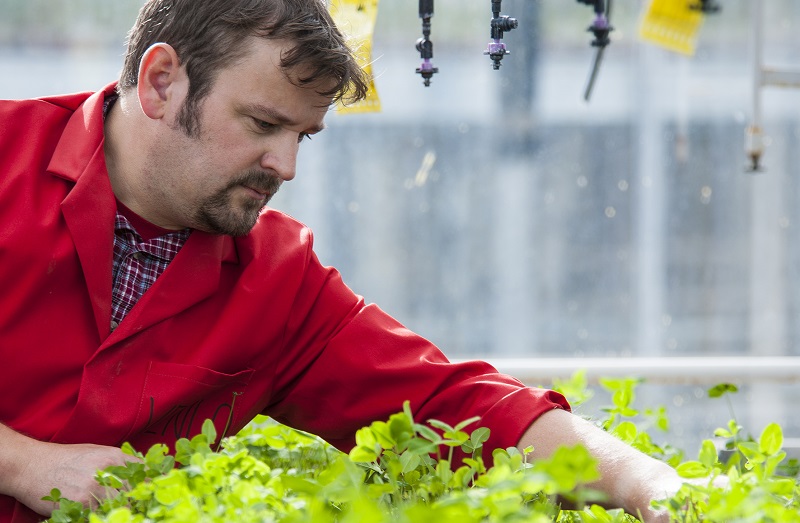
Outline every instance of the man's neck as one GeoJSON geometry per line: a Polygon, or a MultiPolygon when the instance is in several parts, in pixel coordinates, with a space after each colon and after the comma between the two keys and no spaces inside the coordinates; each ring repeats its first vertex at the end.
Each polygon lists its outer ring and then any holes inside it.
{"type": "Polygon", "coordinates": [[[113,192],[117,199],[127,206],[131,207],[131,192],[125,177],[120,170],[122,165],[130,167],[129,163],[120,158],[123,153],[119,138],[121,134],[122,119],[124,118],[122,106],[124,102],[120,96],[119,98],[107,105],[104,114],[104,153],[106,166],[113,192]]]}
{"type": "MultiPolygon", "coordinates": [[[[145,203],[136,196],[142,192],[137,190],[135,174],[141,170],[133,151],[142,146],[141,133],[136,130],[136,111],[129,107],[131,102],[130,96],[120,95],[117,99],[109,104],[104,121],[104,153],[107,170],[114,195],[119,202],[142,219],[159,228],[164,229],[162,225],[156,222],[147,211],[145,203]]],[[[164,230],[178,230],[173,228],[164,230]]]]}

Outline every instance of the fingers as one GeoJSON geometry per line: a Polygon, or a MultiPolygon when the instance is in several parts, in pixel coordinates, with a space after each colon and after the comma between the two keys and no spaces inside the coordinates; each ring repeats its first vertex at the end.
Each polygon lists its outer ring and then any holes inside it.
{"type": "Polygon", "coordinates": [[[100,485],[96,479],[97,471],[113,466],[123,466],[127,463],[141,461],[137,458],[123,453],[119,448],[88,444],[66,445],[40,442],[35,453],[31,454],[26,475],[26,483],[15,497],[21,502],[40,514],[49,516],[56,507],[53,502],[41,500],[54,488],[58,488],[63,498],[78,502],[89,508],[97,507],[102,500],[119,494],[118,490],[100,485]]]}
{"type": "Polygon", "coordinates": [[[120,494],[120,490],[109,487],[102,487],[102,490],[97,493],[93,493],[88,501],[83,505],[91,510],[96,510],[104,501],[112,499],[116,497],[120,494]]]}

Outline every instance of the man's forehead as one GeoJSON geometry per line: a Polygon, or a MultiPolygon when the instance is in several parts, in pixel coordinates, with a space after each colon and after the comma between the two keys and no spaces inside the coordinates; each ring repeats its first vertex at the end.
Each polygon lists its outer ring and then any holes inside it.
{"type": "Polygon", "coordinates": [[[310,131],[317,131],[323,128],[323,119],[332,104],[332,97],[321,94],[323,88],[329,88],[333,84],[328,81],[305,80],[312,72],[300,65],[287,68],[281,66],[281,56],[290,44],[280,40],[250,37],[246,54],[220,71],[215,80],[215,88],[225,93],[234,100],[239,110],[263,119],[289,126],[299,126],[310,131]]]}

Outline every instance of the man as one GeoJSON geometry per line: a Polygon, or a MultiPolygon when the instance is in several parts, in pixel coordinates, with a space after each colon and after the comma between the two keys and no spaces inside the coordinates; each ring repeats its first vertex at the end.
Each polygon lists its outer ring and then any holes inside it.
{"type": "Polygon", "coordinates": [[[648,503],[675,490],[680,482],[670,467],[644,456],[569,413],[565,399],[552,391],[528,388],[481,362],[452,364],[432,345],[350,291],[333,269],[321,266],[313,252],[310,231],[287,216],[264,207],[283,182],[293,179],[299,142],[323,129],[326,112],[334,99],[364,97],[366,82],[320,0],[148,0],[132,30],[121,80],[98,92],[0,104],[0,158],[4,159],[0,187],[0,290],[0,355],[5,363],[0,382],[0,521],[33,521],[55,508],[40,499],[56,486],[66,497],[87,503],[104,493],[92,478],[97,469],[129,460],[117,447],[126,440],[140,449],[195,434],[206,417],[214,420],[219,434],[234,434],[259,412],[315,433],[345,451],[353,445],[354,430],[398,411],[407,398],[420,419],[436,418],[453,423],[477,414],[493,434],[486,447],[535,446],[534,456],[547,456],[560,445],[585,444],[598,460],[603,477],[596,486],[608,494],[610,503],[657,520],[648,503]]]}

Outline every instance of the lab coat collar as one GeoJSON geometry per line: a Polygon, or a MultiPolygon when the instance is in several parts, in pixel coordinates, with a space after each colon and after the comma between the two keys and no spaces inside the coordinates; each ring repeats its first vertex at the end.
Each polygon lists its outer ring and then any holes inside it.
{"type": "Polygon", "coordinates": [[[167,269],[144,295],[117,329],[111,333],[111,309],[114,220],[116,205],[105,162],[103,124],[103,103],[106,96],[114,92],[115,84],[111,84],[104,89],[89,96],[74,112],[68,122],[56,147],[48,168],[52,174],[76,183],[61,204],[63,215],[74,241],[84,274],[93,309],[100,340],[104,340],[102,349],[182,311],[209,296],[217,289],[223,262],[239,263],[233,238],[193,231],[179,253],[167,269]]]}

